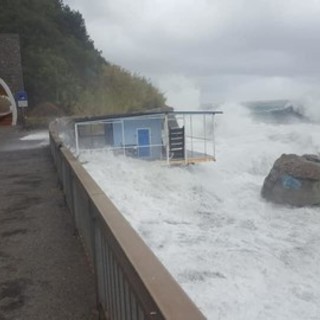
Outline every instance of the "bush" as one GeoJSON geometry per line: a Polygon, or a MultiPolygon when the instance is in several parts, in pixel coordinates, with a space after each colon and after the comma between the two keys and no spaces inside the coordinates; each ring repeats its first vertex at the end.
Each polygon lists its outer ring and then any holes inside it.
{"type": "Polygon", "coordinates": [[[72,10],[60,0],[1,0],[0,21],[0,32],[15,33],[20,34],[24,81],[29,97],[29,103],[30,107],[48,102],[57,106],[67,114],[90,114],[94,115],[107,113],[122,112],[138,108],[153,108],[163,106],[165,101],[163,95],[145,79],[107,62],[95,47],[87,32],[82,15],[77,11],[72,10]]]}

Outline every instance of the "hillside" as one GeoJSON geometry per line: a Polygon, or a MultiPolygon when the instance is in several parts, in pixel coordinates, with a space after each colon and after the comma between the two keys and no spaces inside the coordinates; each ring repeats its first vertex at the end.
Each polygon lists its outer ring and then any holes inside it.
{"type": "Polygon", "coordinates": [[[66,114],[91,114],[96,115],[117,112],[124,112],[136,109],[162,107],[165,102],[164,96],[148,81],[106,61],[99,50],[95,48],[94,44],[87,32],[84,19],[80,13],[63,4],[63,0],[1,0],[0,21],[0,33],[16,33],[20,35],[23,70],[25,88],[29,95],[31,112],[37,113],[43,104],[53,104],[66,114]]]}

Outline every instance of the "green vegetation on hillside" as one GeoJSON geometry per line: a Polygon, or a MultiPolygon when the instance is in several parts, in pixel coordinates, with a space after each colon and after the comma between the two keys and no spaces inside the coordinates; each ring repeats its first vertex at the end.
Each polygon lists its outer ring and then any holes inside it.
{"type": "Polygon", "coordinates": [[[118,66],[113,65],[106,61],[95,47],[86,30],[84,19],[80,13],[72,10],[60,0],[1,0],[0,9],[0,33],[16,33],[20,35],[22,59],[25,87],[28,92],[31,106],[40,105],[46,103],[52,103],[68,114],[90,114],[94,115],[118,112],[124,112],[144,108],[154,108],[164,106],[165,102],[164,96],[144,78],[134,75],[118,66]]]}

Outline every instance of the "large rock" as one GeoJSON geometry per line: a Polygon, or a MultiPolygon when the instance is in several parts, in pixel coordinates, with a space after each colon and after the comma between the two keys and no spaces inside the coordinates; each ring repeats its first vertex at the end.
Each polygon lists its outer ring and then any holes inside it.
{"type": "Polygon", "coordinates": [[[261,195],[266,199],[276,203],[293,205],[294,206],[299,206],[320,205],[320,157],[313,155],[306,155],[300,156],[293,154],[283,154],[274,164],[268,176],[266,177],[262,188],[261,195]]]}

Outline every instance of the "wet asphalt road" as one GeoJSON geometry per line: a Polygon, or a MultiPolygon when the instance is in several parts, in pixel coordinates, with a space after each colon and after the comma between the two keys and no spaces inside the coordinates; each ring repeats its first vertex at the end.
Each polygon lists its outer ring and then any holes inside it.
{"type": "Polygon", "coordinates": [[[79,240],[75,234],[70,214],[65,205],[62,193],[60,189],[48,146],[42,141],[20,141],[20,137],[29,133],[18,129],[0,128],[0,288],[0,320],[44,320],[49,319],[66,320],[70,319],[81,320],[96,319],[94,278],[79,240]]]}

